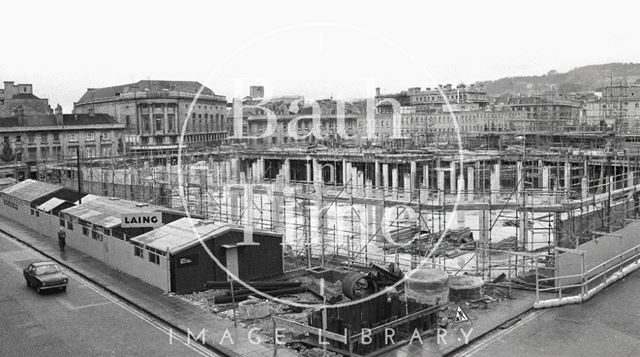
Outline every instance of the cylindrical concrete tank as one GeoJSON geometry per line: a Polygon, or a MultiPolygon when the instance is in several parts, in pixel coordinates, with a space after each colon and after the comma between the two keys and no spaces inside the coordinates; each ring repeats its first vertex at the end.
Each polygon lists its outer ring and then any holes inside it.
{"type": "Polygon", "coordinates": [[[435,305],[444,304],[449,301],[449,276],[445,271],[437,269],[417,269],[409,272],[405,285],[405,290],[407,298],[422,304],[435,305]]]}
{"type": "Polygon", "coordinates": [[[463,275],[459,276],[453,276],[449,281],[449,286],[450,292],[449,296],[452,302],[453,301],[472,300],[481,299],[483,295],[483,285],[484,283],[482,279],[475,277],[463,275]]]}

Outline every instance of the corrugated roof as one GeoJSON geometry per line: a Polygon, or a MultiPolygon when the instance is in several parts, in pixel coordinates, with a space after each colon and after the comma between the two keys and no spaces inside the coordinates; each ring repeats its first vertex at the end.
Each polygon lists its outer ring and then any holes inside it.
{"type": "Polygon", "coordinates": [[[238,227],[232,225],[220,223],[206,222],[198,219],[182,218],[173,222],[131,239],[133,241],[148,247],[173,254],[188,248],[198,243],[200,238],[203,239],[218,236],[234,229],[238,229],[238,227]]]}
{"type": "Polygon", "coordinates": [[[0,192],[25,201],[29,203],[39,198],[58,191],[64,187],[29,179],[6,188],[1,191],[0,192]]]}
{"type": "Polygon", "coordinates": [[[125,213],[141,213],[148,212],[169,211],[164,207],[144,205],[138,202],[91,195],[88,195],[82,198],[82,204],[62,210],[62,212],[97,225],[107,228],[111,228],[121,224],[121,215],[125,213]]]}
{"type": "MultiPolygon", "coordinates": [[[[156,80],[142,80],[138,82],[110,87],[96,88],[88,89],[77,103],[81,103],[96,100],[116,97],[116,94],[128,92],[142,92],[148,90],[153,91],[170,90],[196,93],[202,86],[202,84],[196,81],[178,81],[156,80]]],[[[202,92],[203,95],[215,95],[211,89],[205,87],[202,92]]]]}
{"type": "Polygon", "coordinates": [[[65,200],[54,197],[42,204],[36,208],[45,212],[49,212],[66,202],[65,200]]]}

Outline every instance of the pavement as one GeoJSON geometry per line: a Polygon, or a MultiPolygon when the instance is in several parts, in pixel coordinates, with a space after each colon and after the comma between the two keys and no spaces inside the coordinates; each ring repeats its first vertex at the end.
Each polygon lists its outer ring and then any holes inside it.
{"type": "MultiPolygon", "coordinates": [[[[0,216],[0,232],[20,241],[50,259],[57,262],[87,280],[97,285],[144,312],[183,334],[191,333],[193,344],[197,338],[199,344],[204,340],[205,344],[219,353],[230,356],[256,357],[273,356],[273,347],[262,343],[256,343],[258,336],[246,329],[211,313],[207,313],[201,308],[170,294],[165,294],[161,290],[127,274],[121,272],[67,245],[65,254],[60,253],[56,240],[6,218],[0,216]]],[[[296,356],[295,352],[285,349],[277,349],[278,356],[296,356]]]]}

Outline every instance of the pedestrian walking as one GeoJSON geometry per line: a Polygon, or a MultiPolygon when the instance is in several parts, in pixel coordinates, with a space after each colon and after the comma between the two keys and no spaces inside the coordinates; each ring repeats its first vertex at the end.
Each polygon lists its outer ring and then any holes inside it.
{"type": "Polygon", "coordinates": [[[58,232],[58,240],[60,251],[64,253],[65,252],[66,240],[66,233],[63,227],[61,227],[58,232]]]}

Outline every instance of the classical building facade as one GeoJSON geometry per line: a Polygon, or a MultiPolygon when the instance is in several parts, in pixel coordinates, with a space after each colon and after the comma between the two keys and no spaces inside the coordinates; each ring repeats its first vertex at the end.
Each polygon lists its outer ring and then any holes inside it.
{"type": "Polygon", "coordinates": [[[0,89],[0,118],[15,116],[19,110],[26,115],[35,115],[52,114],[52,110],[47,99],[41,99],[33,94],[33,88],[32,84],[15,84],[11,81],[4,81],[4,89],[0,89]]]}
{"type": "Polygon", "coordinates": [[[226,122],[226,97],[216,94],[210,89],[197,82],[189,81],[172,81],[144,80],[136,83],[96,89],[90,88],[74,105],[74,113],[80,114],[103,113],[113,117],[126,128],[125,141],[130,149],[136,151],[154,150],[158,149],[167,150],[177,149],[180,136],[184,134],[183,144],[189,147],[204,147],[221,143],[227,137],[226,122]]]}
{"type": "Polygon", "coordinates": [[[75,157],[79,149],[82,158],[109,158],[113,155],[122,154],[124,150],[123,137],[125,127],[108,114],[62,114],[62,109],[58,106],[54,114],[46,115],[27,115],[21,112],[9,117],[0,118],[0,137],[2,141],[0,148],[0,177],[13,177],[21,180],[29,177],[29,172],[35,172],[35,165],[47,162],[57,162],[75,157]]]}
{"type": "Polygon", "coordinates": [[[525,114],[527,118],[533,120],[535,123],[533,130],[540,131],[557,131],[576,130],[579,126],[583,109],[582,104],[569,100],[539,96],[532,97],[515,97],[509,99],[508,105],[513,112],[520,112],[525,114]]]}

